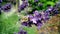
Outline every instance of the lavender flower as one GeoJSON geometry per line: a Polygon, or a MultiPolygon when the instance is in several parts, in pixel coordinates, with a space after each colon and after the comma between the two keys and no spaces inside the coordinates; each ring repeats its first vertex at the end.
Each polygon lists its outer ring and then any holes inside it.
{"type": "Polygon", "coordinates": [[[50,6],[49,8],[48,6],[48,8],[45,12],[52,14],[50,13],[52,12],[54,8],[50,6]]]}
{"type": "Polygon", "coordinates": [[[28,23],[27,22],[23,22],[22,25],[27,26],[28,26],[28,23]]]}
{"type": "Polygon", "coordinates": [[[26,0],[21,0],[24,1],[26,0]]]}
{"type": "Polygon", "coordinates": [[[38,11],[37,10],[33,12],[34,16],[39,15],[38,11]]]}
{"type": "Polygon", "coordinates": [[[11,5],[12,4],[8,3],[2,7],[2,10],[7,11],[11,9],[11,5]]]}
{"type": "Polygon", "coordinates": [[[0,0],[0,3],[2,3],[2,0],[0,0]]]}
{"type": "Polygon", "coordinates": [[[19,30],[21,31],[17,33],[19,34],[27,34],[27,32],[23,30],[19,30]]]}
{"type": "Polygon", "coordinates": [[[23,10],[24,9],[24,5],[20,5],[22,6],[19,6],[19,10],[23,10]]]}
{"type": "Polygon", "coordinates": [[[34,18],[30,20],[34,22],[32,23],[37,23],[36,20],[38,19],[34,18]]]}
{"type": "Polygon", "coordinates": [[[53,8],[51,5],[49,8],[48,6],[48,10],[52,10],[53,8]]]}
{"type": "Polygon", "coordinates": [[[41,20],[37,20],[36,22],[38,23],[32,23],[36,26],[41,26],[42,23],[41,20]]]}
{"type": "Polygon", "coordinates": [[[42,26],[44,24],[41,23],[36,24],[38,25],[37,27],[38,31],[42,26]]]}
{"type": "Polygon", "coordinates": [[[37,23],[42,23],[41,20],[37,20],[37,23]]]}
{"type": "Polygon", "coordinates": [[[47,19],[48,20],[50,18],[49,13],[43,12],[42,17],[42,19],[45,23],[47,19]]]}
{"type": "Polygon", "coordinates": [[[28,2],[28,0],[21,0],[24,2],[28,2]]]}
{"type": "Polygon", "coordinates": [[[39,20],[37,19],[41,20],[41,14],[37,11],[33,12],[34,15],[33,15],[36,20],[39,20]]]}
{"type": "Polygon", "coordinates": [[[45,16],[49,16],[51,14],[49,12],[45,12],[45,16]]]}
{"type": "Polygon", "coordinates": [[[59,14],[59,11],[54,11],[54,14],[59,14]]]}
{"type": "Polygon", "coordinates": [[[23,2],[22,5],[21,4],[18,8],[19,11],[24,10],[24,7],[25,9],[28,5],[28,2],[23,2]]]}
{"type": "Polygon", "coordinates": [[[31,13],[28,17],[28,22],[27,22],[30,27],[32,24],[33,24],[39,27],[39,29],[42,25],[43,24],[42,21],[46,22],[50,17],[49,16],[49,12],[41,12],[39,13],[36,9],[35,13],[34,11],[32,16],[31,13]]]}
{"type": "Polygon", "coordinates": [[[33,19],[34,17],[32,15],[28,15],[29,20],[33,19]]]}
{"type": "Polygon", "coordinates": [[[33,21],[28,21],[28,25],[30,28],[33,23],[33,21]]]}

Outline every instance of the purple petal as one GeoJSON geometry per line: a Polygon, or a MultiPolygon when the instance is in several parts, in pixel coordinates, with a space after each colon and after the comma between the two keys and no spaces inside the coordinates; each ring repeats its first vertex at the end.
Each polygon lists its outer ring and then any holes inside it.
{"type": "Polygon", "coordinates": [[[23,34],[24,32],[22,29],[19,33],[18,31],[18,34],[23,34]]]}
{"type": "Polygon", "coordinates": [[[7,11],[9,11],[11,9],[11,5],[12,4],[8,3],[2,7],[2,10],[7,11]]]}
{"type": "Polygon", "coordinates": [[[3,0],[0,0],[0,4],[2,1],[3,0]]]}
{"type": "Polygon", "coordinates": [[[22,10],[28,6],[28,2],[23,2],[21,6],[19,6],[19,10],[22,10]]]}
{"type": "Polygon", "coordinates": [[[34,22],[32,23],[37,23],[36,20],[38,19],[34,18],[30,20],[34,22]]]}
{"type": "Polygon", "coordinates": [[[27,32],[23,30],[21,30],[17,33],[20,34],[27,34],[27,32]]]}
{"type": "Polygon", "coordinates": [[[24,34],[27,34],[27,32],[24,32],[24,34]]]}
{"type": "Polygon", "coordinates": [[[41,20],[37,20],[37,23],[42,23],[41,20]]]}
{"type": "Polygon", "coordinates": [[[29,24],[27,22],[23,22],[22,25],[27,26],[29,24]]]}
{"type": "Polygon", "coordinates": [[[25,2],[23,1],[28,2],[28,0],[22,0],[23,2],[25,2]]]}
{"type": "Polygon", "coordinates": [[[40,14],[39,13],[37,10],[33,12],[35,16],[40,14]]]}
{"type": "Polygon", "coordinates": [[[30,26],[31,28],[31,26],[33,23],[33,21],[28,21],[29,28],[30,26]]]}
{"type": "Polygon", "coordinates": [[[38,23],[37,26],[38,31],[42,26],[43,24],[42,23],[38,23]]]}
{"type": "Polygon", "coordinates": [[[33,17],[32,15],[28,15],[28,17],[30,20],[34,18],[33,17]]]}

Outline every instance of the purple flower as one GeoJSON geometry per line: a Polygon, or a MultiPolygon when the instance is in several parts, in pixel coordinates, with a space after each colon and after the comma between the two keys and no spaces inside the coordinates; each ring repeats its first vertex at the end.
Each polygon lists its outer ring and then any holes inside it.
{"type": "Polygon", "coordinates": [[[24,1],[26,0],[21,0],[24,1]]]}
{"type": "Polygon", "coordinates": [[[43,15],[42,18],[42,20],[46,22],[46,20],[47,20],[51,17],[48,15],[43,15]]]}
{"type": "Polygon", "coordinates": [[[19,34],[27,34],[27,32],[23,30],[19,30],[21,31],[17,33],[19,34]]]}
{"type": "Polygon", "coordinates": [[[34,22],[32,23],[37,23],[36,20],[38,19],[34,18],[30,20],[34,22]]]}
{"type": "Polygon", "coordinates": [[[2,1],[3,0],[0,0],[0,4],[2,1]]]}
{"type": "Polygon", "coordinates": [[[27,32],[24,32],[24,34],[27,34],[27,32]]]}
{"type": "Polygon", "coordinates": [[[38,25],[37,28],[39,30],[43,24],[39,23],[36,25],[38,25]]]}
{"type": "Polygon", "coordinates": [[[28,23],[26,22],[22,22],[22,25],[27,26],[28,26],[28,23]]]}
{"type": "Polygon", "coordinates": [[[37,23],[42,23],[41,20],[37,20],[37,23]]]}
{"type": "Polygon", "coordinates": [[[28,17],[30,20],[34,18],[32,15],[28,15],[28,17]]]}
{"type": "Polygon", "coordinates": [[[35,13],[34,11],[32,16],[31,13],[28,17],[28,22],[27,22],[30,27],[32,24],[33,24],[39,27],[39,29],[42,25],[43,24],[42,21],[45,22],[50,18],[49,13],[47,12],[41,12],[39,13],[36,9],[35,13]]]}
{"type": "Polygon", "coordinates": [[[45,12],[44,16],[49,16],[50,14],[45,12]]]}
{"type": "Polygon", "coordinates": [[[34,13],[33,17],[34,15],[34,18],[42,20],[41,19],[41,14],[37,11],[33,12],[34,13]]]}
{"type": "Polygon", "coordinates": [[[39,12],[37,10],[33,12],[34,16],[40,15],[39,14],[39,12]]]}
{"type": "Polygon", "coordinates": [[[46,14],[50,14],[50,11],[48,10],[45,11],[46,14]]]}
{"type": "Polygon", "coordinates": [[[12,4],[8,3],[2,7],[2,10],[7,11],[9,11],[11,9],[11,5],[12,4]]]}
{"type": "Polygon", "coordinates": [[[42,16],[46,13],[42,12],[44,11],[40,12],[42,16]]]}
{"type": "Polygon", "coordinates": [[[37,27],[39,24],[42,24],[41,20],[37,19],[39,18],[35,18],[31,21],[33,21],[33,25],[34,23],[37,27]]]}
{"type": "Polygon", "coordinates": [[[52,12],[54,8],[50,6],[51,7],[47,7],[49,8],[44,12],[48,13],[51,13],[52,12]]]}
{"type": "Polygon", "coordinates": [[[30,26],[31,28],[31,26],[33,23],[33,21],[28,21],[29,28],[30,26]]]}
{"type": "Polygon", "coordinates": [[[18,10],[24,10],[24,8],[25,8],[28,6],[28,2],[23,2],[21,6],[18,7],[18,10]]]}
{"type": "Polygon", "coordinates": [[[28,0],[21,0],[24,2],[28,2],[28,0]]]}
{"type": "Polygon", "coordinates": [[[59,14],[59,11],[54,11],[54,14],[59,14]]]}
{"type": "Polygon", "coordinates": [[[19,10],[23,10],[25,5],[21,5],[20,7],[19,5],[19,10]]]}

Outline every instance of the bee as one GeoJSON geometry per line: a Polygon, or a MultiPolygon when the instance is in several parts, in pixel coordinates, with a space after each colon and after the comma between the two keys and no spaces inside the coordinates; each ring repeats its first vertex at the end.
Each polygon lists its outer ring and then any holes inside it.
{"type": "Polygon", "coordinates": [[[27,16],[24,16],[21,18],[21,22],[25,22],[28,21],[28,17],[27,16]]]}

